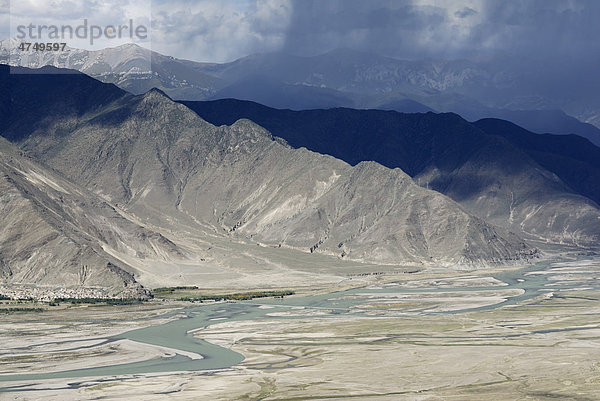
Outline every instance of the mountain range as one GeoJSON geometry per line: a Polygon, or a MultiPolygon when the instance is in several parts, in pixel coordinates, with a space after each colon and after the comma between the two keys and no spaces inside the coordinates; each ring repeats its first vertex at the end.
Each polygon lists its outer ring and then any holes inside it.
{"type": "MultiPolygon", "coordinates": [[[[101,277],[115,265],[131,279],[146,286],[189,283],[202,285],[217,278],[243,286],[256,277],[253,270],[268,267],[270,279],[288,280],[295,274],[304,277],[307,273],[298,272],[297,261],[314,259],[334,265],[347,260],[350,265],[452,265],[483,266],[521,262],[537,256],[538,250],[510,231],[490,224],[443,194],[417,185],[405,172],[369,160],[352,164],[290,144],[250,120],[241,119],[228,126],[215,126],[155,88],[143,95],[132,95],[111,84],[102,83],[83,74],[47,68],[16,71],[2,65],[0,80],[2,99],[0,106],[1,134],[13,144],[3,143],[9,156],[3,156],[7,191],[1,192],[2,203],[9,205],[4,218],[39,221],[58,242],[35,240],[24,249],[20,248],[27,233],[7,231],[0,240],[0,255],[5,272],[5,279],[15,283],[62,283],[63,277],[84,266],[99,270],[96,277],[101,277]],[[54,256],[54,265],[44,266],[48,258],[35,259],[36,249],[43,246],[54,256]],[[59,276],[20,274],[41,269],[65,272],[59,276]],[[21,215],[16,210],[28,198],[32,215],[21,215]],[[80,253],[65,250],[70,242],[80,253]]],[[[593,202],[572,194],[577,212],[590,220],[599,211],[593,202]]],[[[557,224],[581,224],[580,243],[582,247],[592,233],[572,213],[564,212],[557,224]]],[[[430,114],[425,115],[446,125],[448,117],[468,127],[468,123],[454,115],[430,114]]],[[[5,227],[27,226],[23,223],[6,223],[5,227]]]]}
{"type": "Polygon", "coordinates": [[[600,217],[598,213],[600,172],[600,149],[585,139],[575,135],[537,135],[504,120],[488,119],[470,123],[453,113],[438,114],[430,113],[405,114],[392,111],[339,109],[297,111],[272,109],[256,103],[231,99],[208,102],[182,102],[203,118],[216,125],[230,124],[241,118],[251,119],[295,147],[304,147],[317,152],[328,154],[354,165],[370,159],[390,168],[400,168],[422,186],[444,193],[459,203],[469,212],[497,225],[537,240],[595,246],[600,238],[600,217]]]}
{"type": "Polygon", "coordinates": [[[349,271],[370,271],[381,266],[466,266],[470,268],[519,263],[540,257],[540,250],[573,249],[585,252],[597,252],[600,238],[599,148],[577,135],[537,135],[502,119],[485,119],[470,123],[454,113],[401,113],[394,111],[340,108],[299,111],[273,109],[254,102],[235,100],[176,102],[157,88],[140,95],[129,93],[110,83],[103,83],[80,72],[49,67],[38,69],[0,66],[0,125],[3,180],[0,200],[4,210],[0,240],[0,271],[4,283],[100,287],[114,294],[145,294],[145,287],[188,284],[204,286],[268,287],[320,277],[335,280],[349,271]]]}
{"type": "Polygon", "coordinates": [[[596,97],[569,97],[570,100],[562,100],[532,84],[536,78],[520,73],[523,60],[514,60],[508,57],[476,62],[467,60],[433,60],[407,61],[343,49],[312,57],[301,57],[280,53],[256,54],[227,63],[203,63],[169,57],[132,44],[95,51],[68,49],[64,52],[22,52],[15,50],[18,42],[13,39],[0,42],[0,62],[37,69],[45,65],[79,70],[104,82],[113,83],[134,94],[143,94],[153,88],[161,89],[173,99],[198,101],[231,98],[254,101],[274,108],[307,109],[319,109],[337,107],[386,109],[404,112],[454,112],[471,121],[487,117],[506,119],[537,133],[578,134],[600,146],[600,100],[596,97]]]}

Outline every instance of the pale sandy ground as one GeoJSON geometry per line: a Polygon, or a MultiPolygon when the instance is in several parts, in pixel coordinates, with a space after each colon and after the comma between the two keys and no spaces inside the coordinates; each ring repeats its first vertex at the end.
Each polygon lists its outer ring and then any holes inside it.
{"type": "Polygon", "coordinates": [[[470,287],[493,286],[506,286],[507,284],[492,277],[466,276],[458,276],[460,277],[442,278],[441,277],[407,281],[394,283],[384,284],[380,288],[392,287],[411,288],[421,288],[428,287],[435,288],[458,287],[470,287]]]}
{"type": "Polygon", "coordinates": [[[243,289],[305,287],[323,286],[332,287],[343,281],[369,282],[369,276],[364,277],[360,275],[382,272],[396,274],[420,270],[425,266],[419,263],[403,265],[384,265],[345,260],[318,253],[312,253],[284,247],[280,248],[257,243],[248,239],[224,237],[207,231],[200,236],[195,230],[190,230],[185,236],[177,235],[164,228],[150,227],[172,238],[176,237],[176,243],[190,250],[192,254],[205,256],[197,260],[179,261],[161,261],[141,260],[132,255],[114,253],[108,249],[104,249],[134,268],[136,280],[148,288],[184,285],[193,285],[212,290],[226,289],[235,291],[243,289]]]}
{"type": "Polygon", "coordinates": [[[476,308],[501,303],[510,297],[522,294],[524,291],[519,289],[501,290],[491,291],[449,292],[423,292],[416,294],[382,293],[375,294],[366,292],[360,294],[368,300],[365,304],[359,306],[353,309],[396,309],[403,310],[408,313],[412,311],[412,314],[453,311],[465,309],[476,308]]]}
{"type": "Polygon", "coordinates": [[[92,348],[87,348],[76,340],[62,344],[66,349],[54,351],[19,352],[3,352],[0,356],[0,374],[14,374],[14,372],[43,373],[48,371],[48,364],[59,366],[61,370],[71,370],[134,362],[164,357],[170,357],[178,354],[186,356],[192,359],[203,359],[200,354],[189,352],[127,340],[120,340],[99,345],[92,348]],[[42,358],[47,364],[31,364],[32,358],[42,358]]]}
{"type": "MultiPolygon", "coordinates": [[[[10,315],[0,316],[0,374],[12,374],[46,372],[50,366],[55,370],[68,370],[146,360],[176,354],[185,354],[187,352],[125,340],[106,342],[107,337],[127,331],[151,325],[165,323],[173,318],[157,318],[176,306],[146,304],[138,306],[103,307],[99,306],[88,307],[58,308],[39,314],[10,315]]],[[[191,358],[201,358],[199,354],[188,353],[191,358]]],[[[4,396],[0,392],[0,400],[4,396]]]]}
{"type": "MultiPolygon", "coordinates": [[[[241,364],[230,369],[214,372],[179,373],[113,378],[67,379],[40,383],[39,388],[56,388],[48,390],[0,394],[1,400],[71,400],[94,399],[117,400],[310,400],[352,399],[369,400],[600,400],[600,291],[589,290],[543,294],[522,304],[498,309],[453,315],[393,316],[397,309],[403,311],[428,305],[438,307],[455,307],[464,303],[466,298],[450,291],[419,299],[415,297],[404,305],[379,308],[380,318],[349,315],[330,317],[319,316],[327,312],[308,309],[291,309],[288,313],[302,317],[294,320],[275,319],[237,322],[215,321],[213,325],[193,331],[196,336],[242,353],[246,358],[241,364]],[[69,388],[69,383],[80,383],[80,388],[69,388]]],[[[45,334],[66,338],[69,332],[62,323],[47,322],[45,334]]],[[[81,325],[90,333],[107,329],[93,328],[88,320],[72,315],[70,333],[81,325]]],[[[497,291],[479,291],[471,294],[482,299],[509,296],[500,285],[497,291]]],[[[29,340],[42,337],[41,327],[28,326],[29,340]]],[[[44,364],[44,356],[40,361],[29,360],[30,365],[44,364]]],[[[13,349],[20,341],[9,336],[12,345],[13,349]]],[[[140,312],[126,312],[131,317],[140,312]]],[[[3,343],[8,333],[2,332],[3,343]]]]}

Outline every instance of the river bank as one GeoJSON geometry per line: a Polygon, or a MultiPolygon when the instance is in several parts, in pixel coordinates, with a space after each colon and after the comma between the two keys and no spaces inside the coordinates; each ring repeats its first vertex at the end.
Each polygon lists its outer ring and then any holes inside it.
{"type": "MultiPolygon", "coordinates": [[[[142,390],[146,400],[166,390],[182,399],[208,394],[210,399],[242,399],[247,395],[271,394],[263,398],[300,397],[304,394],[339,396],[380,392],[383,397],[416,397],[419,391],[453,394],[481,395],[484,388],[495,388],[516,396],[516,389],[526,383],[529,389],[541,383],[553,392],[562,387],[550,386],[551,377],[572,382],[571,389],[586,393],[593,382],[598,356],[598,282],[600,262],[594,260],[565,262],[551,266],[531,266],[520,270],[502,271],[490,276],[481,273],[431,277],[424,275],[396,282],[381,280],[362,287],[333,293],[254,301],[196,306],[180,310],[143,306],[133,313],[123,306],[121,318],[113,316],[119,329],[125,328],[127,318],[140,325],[135,330],[109,336],[114,343],[124,339],[185,352],[203,353],[198,346],[206,339],[216,353],[203,360],[192,360],[182,355],[154,355],[153,365],[139,365],[140,350],[111,350],[117,353],[129,352],[130,361],[123,372],[114,369],[123,359],[114,358],[113,370],[96,375],[79,367],[76,375],[60,378],[5,382],[2,386],[23,399],[49,398],[58,394],[83,398],[105,394],[116,398],[142,390]],[[364,370],[381,369],[381,376],[365,382],[364,370]],[[240,361],[214,360],[224,351],[228,356],[243,355],[240,361]],[[470,303],[477,297],[487,298],[486,304],[470,303]],[[172,344],[172,336],[182,330],[184,335],[172,344]],[[191,372],[207,361],[202,370],[191,372]],[[138,370],[151,366],[155,371],[138,370]],[[561,365],[565,377],[558,376],[561,365]],[[59,388],[44,390],[50,384],[59,388]],[[174,382],[180,383],[179,388],[172,388],[174,382]]],[[[15,353],[21,344],[41,336],[40,330],[64,340],[75,327],[48,326],[49,322],[31,322],[30,337],[12,339],[5,347],[15,353]]],[[[42,351],[49,346],[41,344],[21,354],[23,365],[36,366],[35,352],[43,360],[52,360],[42,351]]],[[[85,335],[116,332],[107,329],[108,320],[80,323],[85,335]]],[[[18,373],[18,366],[5,360],[3,373],[18,373]]],[[[60,368],[73,367],[68,360],[84,357],[66,354],[60,368]]],[[[96,364],[108,355],[87,357],[96,364]]]]}

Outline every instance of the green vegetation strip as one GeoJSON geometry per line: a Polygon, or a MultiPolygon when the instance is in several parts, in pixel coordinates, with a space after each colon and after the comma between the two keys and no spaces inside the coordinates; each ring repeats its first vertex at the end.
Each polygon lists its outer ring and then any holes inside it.
{"type": "Polygon", "coordinates": [[[127,305],[138,304],[143,302],[143,300],[135,298],[118,299],[104,298],[56,298],[54,301],[49,303],[50,306],[55,306],[61,303],[82,304],[96,304],[119,305],[127,305]]]}
{"type": "Polygon", "coordinates": [[[178,286],[176,287],[162,287],[154,289],[153,291],[155,294],[172,293],[178,290],[198,290],[198,286],[178,286]]]}

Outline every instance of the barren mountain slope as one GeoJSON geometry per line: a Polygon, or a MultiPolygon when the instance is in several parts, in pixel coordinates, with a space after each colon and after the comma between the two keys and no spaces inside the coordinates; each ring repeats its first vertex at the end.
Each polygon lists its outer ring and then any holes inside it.
{"type": "Polygon", "coordinates": [[[143,294],[143,290],[132,275],[133,269],[114,255],[132,255],[141,260],[176,260],[185,258],[183,251],[167,239],[130,221],[111,206],[90,192],[69,182],[58,174],[36,163],[4,139],[0,138],[0,277],[0,283],[11,284],[37,284],[50,287],[101,288],[110,294],[128,297],[143,294]]]}
{"type": "Polygon", "coordinates": [[[341,109],[297,111],[272,109],[259,104],[230,99],[213,102],[183,102],[206,120],[216,124],[229,124],[240,118],[249,118],[296,147],[304,146],[315,151],[332,155],[355,165],[364,160],[373,160],[391,168],[399,167],[423,187],[434,189],[451,197],[471,213],[495,224],[543,241],[597,248],[600,241],[600,194],[597,183],[600,178],[600,150],[585,139],[572,135],[537,135],[503,120],[486,120],[473,124],[454,114],[407,114],[390,111],[341,109]]]}
{"type": "Polygon", "coordinates": [[[512,235],[499,231],[467,213],[451,200],[435,192],[418,187],[401,170],[391,170],[374,163],[366,163],[353,167],[336,159],[300,149],[292,149],[250,121],[241,121],[230,127],[215,127],[201,119],[189,109],[172,101],[159,91],[152,91],[143,96],[120,98],[91,112],[75,116],[67,133],[60,118],[55,122],[45,120],[42,128],[34,128],[32,132],[13,132],[10,127],[4,132],[8,137],[19,138],[21,147],[78,183],[104,196],[142,219],[177,230],[171,223],[177,220],[213,227],[216,231],[276,246],[291,247],[350,259],[388,263],[423,261],[457,263],[495,263],[527,257],[530,251],[524,243],[512,235]]]}

